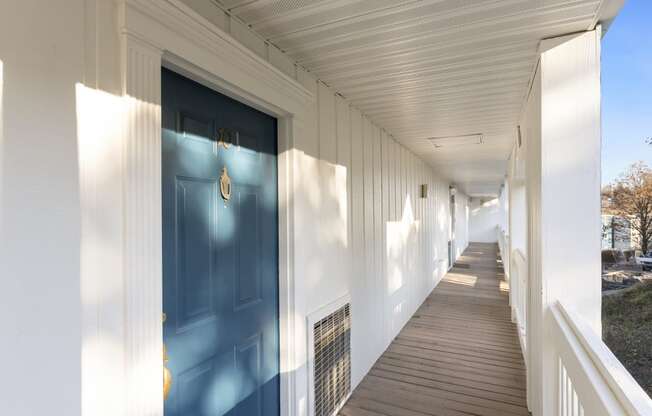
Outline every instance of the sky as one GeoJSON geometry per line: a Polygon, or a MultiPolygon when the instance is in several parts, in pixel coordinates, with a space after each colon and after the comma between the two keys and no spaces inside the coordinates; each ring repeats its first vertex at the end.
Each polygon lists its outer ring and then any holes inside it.
{"type": "Polygon", "coordinates": [[[611,182],[631,164],[640,160],[652,167],[652,145],[645,144],[645,138],[652,137],[652,35],[649,30],[652,19],[652,0],[627,0],[625,5],[604,36],[602,43],[602,182],[606,184],[611,182]]]}

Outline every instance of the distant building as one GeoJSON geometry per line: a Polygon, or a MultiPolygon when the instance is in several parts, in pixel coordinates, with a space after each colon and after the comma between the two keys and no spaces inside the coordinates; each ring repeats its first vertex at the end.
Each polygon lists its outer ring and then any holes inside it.
{"type": "Polygon", "coordinates": [[[610,214],[601,214],[602,226],[602,249],[611,249],[626,250],[638,248],[638,236],[635,230],[631,226],[629,219],[610,214]]]}

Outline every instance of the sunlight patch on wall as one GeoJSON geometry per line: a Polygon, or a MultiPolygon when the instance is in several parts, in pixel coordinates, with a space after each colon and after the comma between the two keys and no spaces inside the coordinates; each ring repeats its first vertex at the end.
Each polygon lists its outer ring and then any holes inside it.
{"type": "Polygon", "coordinates": [[[407,248],[411,247],[410,242],[417,230],[419,223],[415,221],[409,196],[405,200],[403,213],[400,221],[386,223],[386,237],[387,245],[386,249],[387,257],[388,276],[387,285],[387,294],[392,295],[403,287],[404,283],[404,277],[402,272],[409,264],[408,257],[407,248]]]}
{"type": "Polygon", "coordinates": [[[402,222],[389,222],[386,224],[387,248],[387,294],[391,295],[400,289],[403,285],[403,280],[402,269],[400,260],[402,255],[402,250],[405,244],[405,234],[403,224],[402,222]]]}
{"type": "Polygon", "coordinates": [[[119,172],[121,168],[122,154],[121,150],[122,130],[121,126],[124,119],[124,103],[123,98],[76,84],[76,105],[78,152],[80,175],[80,200],[82,216],[80,265],[81,278],[80,291],[83,324],[82,343],[82,414],[110,415],[123,413],[122,400],[109,400],[106,391],[116,390],[116,396],[120,396],[119,387],[124,380],[123,351],[122,258],[121,209],[119,172]],[[102,409],[102,413],[98,414],[96,409],[102,409]]]}
{"type": "Polygon", "coordinates": [[[390,327],[394,330],[400,329],[409,318],[407,309],[402,306],[410,301],[409,286],[418,284],[419,274],[418,253],[414,248],[417,244],[417,240],[419,236],[420,222],[415,217],[410,196],[408,195],[403,206],[403,212],[399,221],[391,221],[386,223],[386,242],[387,272],[386,289],[389,301],[390,321],[390,327]]]}
{"type": "Polygon", "coordinates": [[[344,248],[348,247],[348,207],[347,184],[347,167],[321,160],[318,162],[320,166],[319,172],[320,184],[320,188],[325,191],[321,196],[321,204],[318,208],[320,212],[320,221],[326,222],[327,226],[322,229],[322,237],[324,241],[341,245],[344,248]]]}
{"type": "Polygon", "coordinates": [[[319,160],[311,156],[301,153],[297,161],[298,164],[297,171],[301,172],[301,176],[297,178],[297,186],[303,193],[304,191],[311,208],[316,209],[321,206],[322,200],[319,184],[319,160]]]}
{"type": "MultiPolygon", "coordinates": [[[[100,199],[104,196],[99,193],[90,197],[93,189],[104,189],[108,195],[113,189],[115,180],[121,167],[122,149],[120,143],[122,134],[121,121],[124,117],[123,98],[77,84],[76,88],[78,151],[79,165],[82,172],[80,179],[81,201],[89,210],[83,212],[93,212],[94,216],[88,216],[82,220],[82,248],[93,252],[82,252],[82,259],[88,259],[89,263],[82,262],[82,276],[87,267],[97,267],[96,264],[111,265],[120,260],[121,253],[116,251],[115,241],[108,239],[106,231],[117,225],[111,222],[111,217],[98,208],[100,199]]],[[[82,284],[82,303],[87,304],[97,304],[105,301],[99,297],[110,298],[121,292],[121,283],[118,278],[102,282],[102,287],[82,284]]]]}
{"type": "Polygon", "coordinates": [[[410,225],[415,223],[414,212],[413,212],[411,200],[409,195],[408,195],[405,202],[404,207],[402,218],[402,222],[405,224],[410,225]]]}

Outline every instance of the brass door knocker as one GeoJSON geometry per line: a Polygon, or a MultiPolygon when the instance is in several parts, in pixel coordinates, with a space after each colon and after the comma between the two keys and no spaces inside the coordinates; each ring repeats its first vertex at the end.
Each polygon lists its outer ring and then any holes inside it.
{"type": "Polygon", "coordinates": [[[221,176],[220,177],[220,188],[221,194],[224,200],[227,201],[230,199],[231,195],[231,181],[226,167],[223,167],[221,176]]]}

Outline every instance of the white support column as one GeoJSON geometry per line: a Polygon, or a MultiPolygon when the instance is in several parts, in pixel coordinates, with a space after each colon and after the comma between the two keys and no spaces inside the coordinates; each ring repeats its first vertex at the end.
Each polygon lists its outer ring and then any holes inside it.
{"type": "Polygon", "coordinates": [[[540,45],[541,58],[526,110],[527,144],[527,168],[528,252],[530,287],[528,319],[528,369],[531,373],[531,402],[533,414],[539,416],[556,414],[558,383],[556,376],[557,363],[550,331],[550,306],[558,300],[584,318],[599,335],[601,328],[600,248],[600,151],[601,143],[600,118],[600,27],[596,30],[544,41],[540,45]]]}

